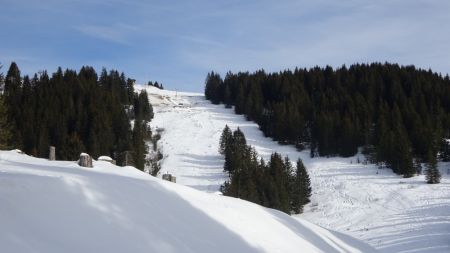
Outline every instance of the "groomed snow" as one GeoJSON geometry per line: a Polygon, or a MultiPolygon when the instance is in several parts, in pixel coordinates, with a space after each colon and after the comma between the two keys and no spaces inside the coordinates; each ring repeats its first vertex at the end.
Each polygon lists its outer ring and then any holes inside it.
{"type": "Polygon", "coordinates": [[[240,127],[246,136],[249,144],[255,147],[259,154],[267,159],[274,150],[284,155],[288,155],[292,161],[302,158],[310,174],[313,190],[312,203],[307,206],[304,214],[299,216],[311,222],[361,239],[383,252],[450,252],[450,179],[447,174],[450,164],[440,163],[440,167],[443,178],[440,185],[427,185],[423,175],[407,179],[397,176],[387,169],[379,169],[375,166],[357,163],[358,157],[346,158],[319,158],[309,159],[309,151],[297,152],[292,146],[282,146],[263,135],[256,124],[245,120],[243,116],[234,114],[231,109],[226,109],[221,105],[213,105],[206,100],[202,94],[188,93],[161,90],[151,87],[138,86],[138,89],[146,89],[155,111],[155,117],[151,124],[155,128],[164,128],[159,144],[163,152],[162,171],[170,173],[177,177],[177,182],[207,192],[216,192],[227,177],[222,171],[224,159],[218,153],[218,144],[222,129],[227,124],[233,129],[240,127]]]}
{"type": "Polygon", "coordinates": [[[264,208],[246,201],[203,192],[181,185],[160,180],[130,167],[119,167],[103,161],[94,161],[94,168],[85,168],[78,166],[76,162],[52,161],[30,157],[13,151],[0,151],[0,252],[131,252],[135,253],[144,252],[170,253],[175,252],[209,253],[250,252],[375,252],[371,247],[357,240],[342,234],[324,229],[299,218],[295,219],[281,212],[264,208]]]}

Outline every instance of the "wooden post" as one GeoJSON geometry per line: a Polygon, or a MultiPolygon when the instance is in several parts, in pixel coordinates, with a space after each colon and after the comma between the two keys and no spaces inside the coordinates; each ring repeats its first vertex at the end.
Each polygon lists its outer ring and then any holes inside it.
{"type": "Polygon", "coordinates": [[[50,146],[49,149],[49,159],[50,161],[54,161],[55,159],[55,148],[54,146],[50,146]]]}
{"type": "Polygon", "coordinates": [[[79,164],[80,166],[85,167],[93,167],[92,160],[92,159],[89,155],[85,153],[81,153],[80,155],[79,164]]]}

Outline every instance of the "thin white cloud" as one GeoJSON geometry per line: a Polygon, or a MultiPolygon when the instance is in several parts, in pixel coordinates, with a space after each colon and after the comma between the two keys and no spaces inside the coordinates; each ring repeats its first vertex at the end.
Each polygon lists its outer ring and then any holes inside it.
{"type": "Polygon", "coordinates": [[[0,18],[5,28],[14,27],[0,43],[3,53],[16,51],[36,58],[36,65],[44,65],[44,61],[70,66],[77,64],[95,64],[99,62],[106,67],[115,67],[125,71],[134,78],[143,81],[149,79],[162,81],[167,88],[174,87],[181,89],[186,86],[186,82],[193,83],[197,80],[201,90],[207,71],[251,71],[262,68],[268,71],[277,71],[287,68],[350,64],[357,62],[387,61],[413,65],[444,73],[450,72],[450,15],[450,1],[446,0],[297,0],[258,0],[248,1],[234,0],[220,1],[198,0],[187,1],[175,0],[153,0],[149,1],[135,0],[72,0],[68,1],[46,0],[37,2],[30,0],[5,0],[6,10],[0,18]],[[87,37],[97,39],[88,43],[78,43],[87,37]],[[125,45],[122,50],[116,50],[116,44],[125,45]],[[66,27],[72,27],[77,33],[68,32],[66,27]],[[41,26],[48,29],[36,32],[41,26]],[[30,35],[23,41],[25,34],[30,35]]]}
{"type": "Polygon", "coordinates": [[[262,68],[271,71],[277,71],[286,68],[332,65],[337,66],[359,62],[386,61],[397,62],[401,64],[414,64],[423,68],[432,68],[436,71],[450,72],[450,64],[442,60],[450,58],[449,44],[450,36],[442,31],[450,29],[450,18],[447,14],[449,4],[444,1],[410,1],[405,9],[405,1],[394,0],[375,3],[371,1],[339,1],[339,6],[329,1],[320,1],[318,5],[291,3],[269,11],[267,7],[247,15],[236,15],[228,19],[231,29],[223,31],[226,35],[227,41],[222,47],[198,47],[194,45],[180,49],[181,58],[187,63],[203,69],[224,72],[231,70],[254,70],[262,68]]]}
{"type": "Polygon", "coordinates": [[[137,33],[139,29],[137,27],[121,23],[110,26],[100,25],[86,25],[73,27],[78,31],[88,36],[112,42],[123,44],[129,44],[130,40],[129,36],[133,34],[133,33],[137,33]]]}
{"type": "Polygon", "coordinates": [[[199,36],[185,35],[177,35],[173,37],[190,42],[197,44],[199,44],[205,46],[212,46],[223,47],[224,45],[224,44],[218,41],[212,39],[204,38],[199,36]]]}

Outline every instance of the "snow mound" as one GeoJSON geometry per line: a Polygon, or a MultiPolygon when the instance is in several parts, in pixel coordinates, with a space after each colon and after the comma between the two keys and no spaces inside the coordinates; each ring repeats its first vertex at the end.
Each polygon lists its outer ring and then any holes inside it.
{"type": "Polygon", "coordinates": [[[101,156],[96,160],[100,161],[104,161],[111,162],[114,160],[110,157],[108,156],[101,156]]]}
{"type": "Polygon", "coordinates": [[[85,168],[78,166],[75,162],[51,161],[31,157],[11,151],[0,151],[0,244],[3,252],[188,252],[284,252],[375,252],[372,248],[357,240],[342,234],[324,229],[301,219],[295,219],[283,213],[256,205],[242,200],[201,192],[191,188],[154,178],[131,167],[119,167],[107,163],[94,161],[94,168],[85,168]]]}

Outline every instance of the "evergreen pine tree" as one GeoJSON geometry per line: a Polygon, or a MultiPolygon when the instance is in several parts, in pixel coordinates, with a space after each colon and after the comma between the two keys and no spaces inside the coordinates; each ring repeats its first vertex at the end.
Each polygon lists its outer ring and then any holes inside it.
{"type": "Polygon", "coordinates": [[[243,151],[246,145],[246,139],[244,133],[240,130],[239,126],[233,133],[233,144],[236,145],[237,151],[243,151]]]}
{"type": "Polygon", "coordinates": [[[300,158],[297,162],[295,177],[294,184],[292,188],[293,189],[292,196],[292,212],[297,214],[303,212],[303,206],[310,202],[311,191],[310,180],[309,176],[303,163],[300,158]]]}
{"type": "Polygon", "coordinates": [[[446,162],[450,161],[450,144],[448,140],[446,139],[442,139],[440,144],[440,158],[443,159],[441,160],[446,162]]]}
{"type": "Polygon", "coordinates": [[[235,113],[237,114],[241,114],[245,113],[244,110],[245,100],[244,89],[242,85],[240,85],[238,89],[238,91],[235,104],[235,113]]]}
{"type": "Polygon", "coordinates": [[[233,174],[234,170],[234,166],[235,162],[234,159],[236,159],[234,155],[235,153],[231,145],[230,147],[226,148],[225,151],[224,155],[225,157],[224,167],[224,171],[229,173],[229,177],[230,176],[233,174]]]}
{"type": "Polygon", "coordinates": [[[145,166],[145,155],[147,152],[146,145],[144,141],[144,137],[145,121],[143,121],[139,119],[137,119],[134,124],[133,133],[133,156],[135,163],[135,167],[143,171],[145,166]]]}
{"type": "Polygon", "coordinates": [[[229,85],[226,85],[225,88],[224,95],[224,99],[225,107],[227,108],[231,108],[232,106],[232,96],[231,91],[229,85]]]}
{"type": "Polygon", "coordinates": [[[230,128],[226,125],[222,132],[220,139],[219,148],[219,153],[223,155],[225,155],[225,153],[226,149],[230,147],[232,139],[232,133],[230,128]]]}
{"type": "Polygon", "coordinates": [[[131,104],[133,100],[134,94],[135,94],[134,87],[135,80],[128,78],[126,82],[126,89],[128,97],[127,101],[129,102],[126,104],[131,104]]]}
{"type": "MultiPolygon", "coordinates": [[[[4,103],[4,99],[2,94],[0,92],[0,149],[7,149],[10,141],[11,136],[10,127],[8,123],[8,116],[7,109],[4,103]]],[[[0,91],[2,91],[4,87],[4,79],[3,74],[4,73],[0,72],[0,91]]],[[[0,63],[0,71],[2,67],[0,63]]]]}
{"type": "Polygon", "coordinates": [[[440,183],[441,175],[439,171],[437,166],[437,162],[436,155],[432,155],[434,154],[430,151],[428,157],[428,161],[426,175],[426,180],[428,184],[435,184],[440,183]]]}
{"type": "Polygon", "coordinates": [[[210,99],[213,104],[218,104],[221,102],[222,98],[221,90],[220,89],[222,85],[222,80],[219,74],[212,72],[210,74],[209,72],[205,82],[205,95],[206,99],[210,99]]]}
{"type": "Polygon", "coordinates": [[[270,200],[270,207],[280,210],[284,212],[289,213],[291,209],[290,202],[289,194],[287,185],[288,183],[286,179],[287,178],[285,168],[285,164],[280,154],[276,153],[273,153],[269,162],[269,171],[273,184],[271,185],[273,194],[270,200]]]}
{"type": "Polygon", "coordinates": [[[4,96],[0,95],[0,150],[8,149],[11,136],[10,127],[7,120],[7,114],[6,107],[3,101],[3,97],[4,96]]]}
{"type": "Polygon", "coordinates": [[[4,102],[6,109],[8,115],[7,120],[10,125],[10,127],[13,137],[11,143],[14,147],[22,149],[22,136],[20,130],[20,126],[22,122],[21,111],[21,86],[22,80],[19,68],[15,62],[12,62],[8,71],[5,79],[4,92],[4,102]]]}

